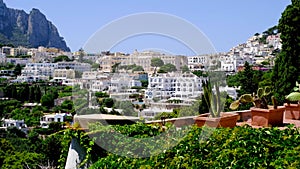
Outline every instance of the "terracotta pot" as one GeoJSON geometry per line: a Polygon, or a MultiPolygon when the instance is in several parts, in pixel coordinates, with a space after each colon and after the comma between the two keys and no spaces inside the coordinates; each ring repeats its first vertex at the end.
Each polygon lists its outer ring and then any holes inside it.
{"type": "Polygon", "coordinates": [[[290,119],[299,120],[300,118],[300,105],[298,104],[289,104],[285,103],[284,105],[286,109],[285,110],[285,119],[290,119]]]}
{"type": "Polygon", "coordinates": [[[269,125],[274,126],[279,126],[283,124],[283,114],[285,110],[285,107],[283,106],[278,106],[278,108],[276,109],[269,109],[253,108],[249,109],[251,110],[252,118],[252,125],[255,126],[261,126],[268,127],[269,125]]]}
{"type": "Polygon", "coordinates": [[[200,115],[193,119],[195,120],[195,125],[196,123],[198,127],[202,127],[202,126],[206,125],[210,127],[227,127],[232,128],[236,126],[236,123],[239,116],[237,113],[221,113],[221,117],[217,118],[208,117],[211,115],[208,113],[200,115]]]}

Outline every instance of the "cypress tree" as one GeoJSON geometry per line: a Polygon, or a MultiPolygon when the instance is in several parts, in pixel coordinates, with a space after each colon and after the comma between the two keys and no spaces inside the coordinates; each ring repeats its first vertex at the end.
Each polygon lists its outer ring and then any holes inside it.
{"type": "Polygon", "coordinates": [[[258,83],[255,83],[254,78],[254,74],[255,76],[254,69],[253,71],[252,66],[250,66],[248,62],[245,62],[244,66],[244,70],[240,73],[240,77],[239,82],[241,86],[239,93],[239,95],[246,94],[252,94],[252,93],[257,91],[258,85],[258,83]]]}
{"type": "Polygon", "coordinates": [[[41,90],[38,84],[37,86],[36,84],[35,89],[35,100],[36,102],[40,102],[41,98],[41,94],[42,96],[41,91],[41,90]]]}
{"type": "Polygon", "coordinates": [[[34,102],[35,100],[35,90],[34,86],[31,86],[30,89],[29,100],[30,102],[34,102]]]}
{"type": "Polygon", "coordinates": [[[279,21],[278,29],[281,34],[282,45],[282,49],[275,61],[275,65],[273,70],[272,79],[274,83],[274,93],[276,97],[281,105],[284,101],[284,97],[291,92],[294,86],[295,86],[295,82],[300,80],[300,0],[292,0],[292,4],[287,6],[281,17],[279,21]]]}

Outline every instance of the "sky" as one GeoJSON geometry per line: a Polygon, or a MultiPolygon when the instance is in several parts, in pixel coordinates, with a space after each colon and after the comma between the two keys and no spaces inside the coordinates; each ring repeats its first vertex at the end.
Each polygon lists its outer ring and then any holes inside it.
{"type": "MultiPolygon", "coordinates": [[[[290,0],[207,0],[189,0],[187,1],[179,0],[97,0],[3,0],[9,8],[22,9],[28,13],[34,8],[39,9],[58,29],[60,34],[65,40],[72,51],[76,51],[85,46],[89,40],[97,31],[101,31],[104,27],[121,18],[139,13],[152,12],[167,14],[176,17],[180,18],[196,28],[204,34],[209,40],[217,52],[227,52],[233,47],[244,42],[250,37],[256,33],[260,33],[277,24],[286,6],[290,4],[290,0]]],[[[198,54],[187,45],[182,42],[170,37],[153,34],[141,34],[122,39],[108,50],[115,52],[131,53],[136,49],[139,51],[155,49],[173,54],[191,55],[198,54]]],[[[187,32],[184,32],[190,39],[197,38],[187,32]]],[[[112,36],[117,33],[113,31],[106,36],[112,36]]],[[[180,31],[177,27],[167,28],[173,30],[180,31]]],[[[138,23],[131,23],[132,27],[139,26],[138,23]]],[[[97,39],[102,42],[108,39],[97,39]]],[[[118,29],[122,32],[122,26],[118,29]]],[[[158,26],[166,26],[158,24],[158,26]]]]}

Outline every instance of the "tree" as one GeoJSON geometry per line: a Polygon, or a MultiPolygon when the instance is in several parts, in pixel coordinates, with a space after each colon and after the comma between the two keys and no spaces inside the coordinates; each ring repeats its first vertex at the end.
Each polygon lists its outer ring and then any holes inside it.
{"type": "Polygon", "coordinates": [[[41,99],[41,102],[42,106],[45,106],[49,108],[54,106],[54,98],[53,94],[45,94],[47,95],[43,95],[41,99]]]}
{"type": "Polygon", "coordinates": [[[118,72],[118,68],[121,63],[115,63],[112,67],[112,73],[117,73],[118,72]]]}
{"type": "Polygon", "coordinates": [[[14,70],[14,73],[16,76],[21,75],[22,67],[21,68],[20,64],[17,64],[14,70]]]}
{"type": "Polygon", "coordinates": [[[71,100],[65,100],[61,105],[61,107],[64,111],[69,112],[71,112],[73,110],[74,106],[73,101],[71,100]]]}
{"type": "Polygon", "coordinates": [[[154,67],[155,67],[154,73],[155,75],[157,67],[160,67],[164,65],[164,63],[162,59],[158,58],[152,58],[151,61],[151,66],[154,67]]]}
{"type": "Polygon", "coordinates": [[[142,86],[143,87],[147,88],[149,83],[148,80],[141,80],[142,86]]]}
{"type": "Polygon", "coordinates": [[[39,85],[36,85],[34,89],[34,101],[39,102],[40,102],[41,97],[42,93],[41,95],[41,90],[39,85]]]}
{"type": "Polygon", "coordinates": [[[78,71],[75,71],[75,78],[81,78],[83,73],[78,71]]]}
{"type": "Polygon", "coordinates": [[[99,98],[105,98],[110,96],[105,92],[95,92],[95,96],[99,98]]]}
{"type": "MultiPolygon", "coordinates": [[[[199,111],[200,107],[201,108],[199,103],[201,102],[194,102],[196,103],[192,103],[194,104],[190,106],[187,106],[180,108],[179,112],[178,117],[193,116],[199,115],[200,112],[199,111]]],[[[206,113],[209,111],[205,112],[206,113]]]]}
{"type": "Polygon", "coordinates": [[[64,61],[68,61],[66,62],[72,61],[68,56],[64,55],[61,55],[54,58],[54,63],[64,61]]]}
{"type": "Polygon", "coordinates": [[[160,67],[159,72],[163,72],[161,73],[168,72],[172,72],[177,71],[176,66],[172,64],[168,63],[160,67]]]}
{"type": "Polygon", "coordinates": [[[100,66],[100,64],[94,63],[93,63],[91,68],[95,70],[97,70],[100,66]]]}
{"type": "Polygon", "coordinates": [[[18,99],[18,94],[16,86],[13,84],[9,84],[11,85],[6,86],[4,91],[5,95],[5,97],[11,98],[18,99]]]}
{"type": "Polygon", "coordinates": [[[34,86],[31,86],[30,89],[29,96],[29,100],[28,98],[29,102],[34,102],[35,100],[35,90],[34,86]]]}
{"type": "Polygon", "coordinates": [[[128,116],[137,116],[137,114],[134,110],[134,108],[133,104],[129,101],[116,101],[115,105],[116,109],[122,109],[123,111],[122,110],[123,115],[128,116]]]}
{"type": "Polygon", "coordinates": [[[255,83],[254,78],[254,73],[255,75],[253,68],[252,70],[252,66],[250,66],[248,62],[245,62],[244,66],[244,70],[241,73],[239,80],[241,88],[240,89],[239,93],[240,95],[245,94],[252,94],[252,93],[257,91],[258,85],[258,83],[255,83]]]}
{"type": "Polygon", "coordinates": [[[30,89],[28,84],[25,84],[25,86],[21,88],[18,94],[19,96],[17,97],[21,100],[19,101],[25,102],[23,101],[28,101],[29,100],[30,90],[30,89]]]}
{"type": "Polygon", "coordinates": [[[190,72],[190,70],[188,66],[186,65],[182,66],[181,69],[182,73],[190,72]]]}
{"type": "Polygon", "coordinates": [[[141,66],[137,66],[133,68],[132,71],[132,72],[139,71],[144,71],[144,68],[141,66]]]}
{"type": "Polygon", "coordinates": [[[281,17],[279,21],[278,29],[281,34],[282,45],[282,49],[280,53],[276,58],[272,76],[272,80],[274,83],[274,96],[278,99],[279,103],[283,103],[285,95],[289,94],[292,90],[294,86],[296,81],[300,81],[300,22],[300,16],[299,18],[300,10],[300,0],[292,0],[292,4],[287,6],[281,17]]]}
{"type": "Polygon", "coordinates": [[[104,98],[102,101],[102,105],[106,106],[104,107],[112,108],[114,104],[114,100],[111,98],[104,98]]]}

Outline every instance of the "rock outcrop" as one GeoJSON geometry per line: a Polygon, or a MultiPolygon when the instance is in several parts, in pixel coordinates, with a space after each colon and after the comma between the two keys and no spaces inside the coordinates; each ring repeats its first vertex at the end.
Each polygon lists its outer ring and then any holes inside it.
{"type": "Polygon", "coordinates": [[[46,16],[37,9],[33,9],[29,14],[22,10],[8,8],[2,0],[0,0],[0,43],[7,44],[12,44],[16,46],[22,45],[20,46],[32,47],[36,48],[40,46],[49,47],[53,47],[61,49],[65,51],[70,51],[66,44],[66,43],[62,37],[60,37],[59,33],[56,27],[51,22],[47,20],[46,16]]]}

